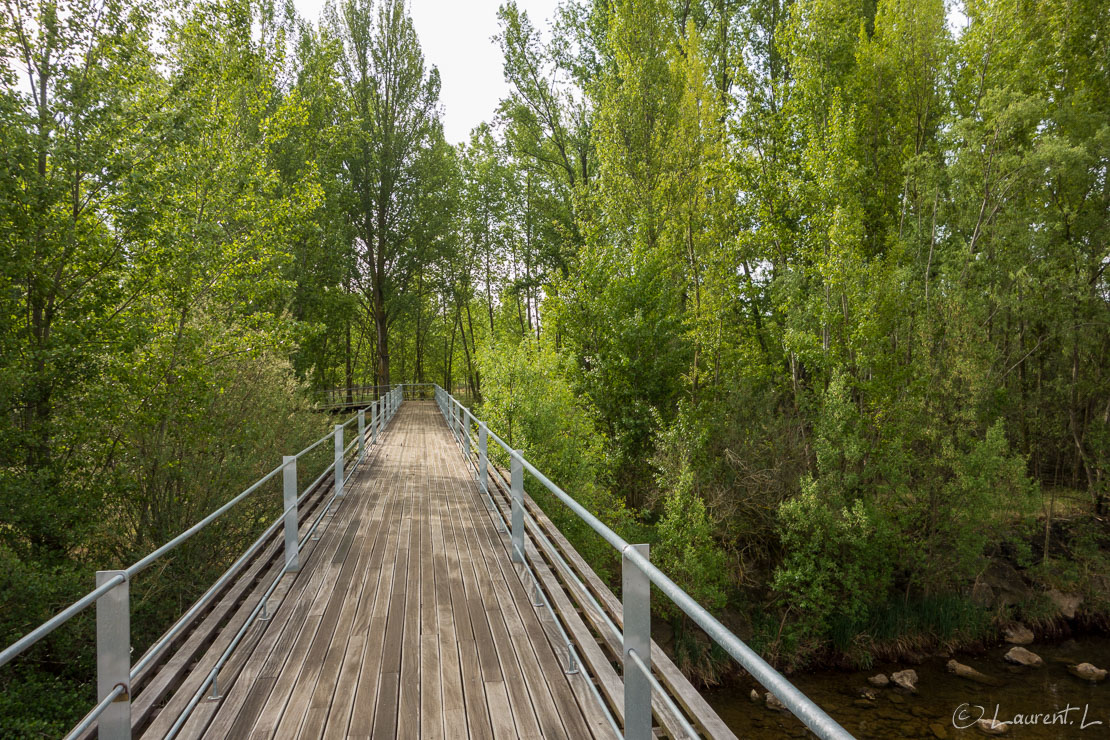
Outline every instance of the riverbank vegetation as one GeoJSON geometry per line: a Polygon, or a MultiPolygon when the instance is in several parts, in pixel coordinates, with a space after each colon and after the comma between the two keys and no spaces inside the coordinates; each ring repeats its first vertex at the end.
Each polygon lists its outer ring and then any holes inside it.
{"type": "MultiPolygon", "coordinates": [[[[0,4],[0,453],[1,636],[6,644],[89,588],[92,570],[127,564],[263,473],[325,425],[304,400],[312,389],[431,380],[468,394],[503,436],[627,537],[650,542],[661,566],[764,653],[786,668],[980,639],[1011,618],[1047,624],[1061,614],[1058,597],[1081,597],[1077,619],[1093,622],[1110,607],[1107,513],[1110,503],[1110,4],[1104,1],[938,0],[566,0],[547,25],[510,0],[498,12],[508,96],[464,144],[444,140],[437,70],[427,64],[401,0],[334,0],[315,24],[274,0],[57,0],[0,4]]],[[[78,621],[3,680],[5,698],[22,685],[56,711],[54,725],[6,705],[4,735],[59,730],[89,701],[89,625],[78,621]]],[[[214,554],[187,550],[169,566],[180,591],[151,593],[135,628],[153,636],[258,527],[258,512],[246,512],[214,554]]],[[[683,617],[657,600],[672,646],[689,672],[713,682],[722,664],[683,617]]],[[[604,574],[616,561],[550,501],[542,502],[604,574]]]]}

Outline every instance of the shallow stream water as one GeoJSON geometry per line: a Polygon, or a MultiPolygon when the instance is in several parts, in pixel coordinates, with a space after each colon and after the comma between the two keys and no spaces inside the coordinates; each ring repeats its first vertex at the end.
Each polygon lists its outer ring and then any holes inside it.
{"type": "MultiPolygon", "coordinates": [[[[998,686],[986,686],[947,672],[947,658],[929,658],[919,665],[879,663],[867,671],[854,672],[834,671],[795,674],[789,678],[857,738],[983,738],[988,736],[974,728],[963,729],[981,716],[1011,722],[1003,737],[1033,740],[1075,738],[1079,740],[1110,738],[1110,679],[1096,685],[1070,675],[1067,665],[1085,661],[1110,670],[1110,637],[1087,637],[1058,643],[1027,646],[1046,662],[1041,668],[1027,668],[1010,665],[1002,659],[1010,646],[998,646],[978,655],[955,655],[955,659],[998,681],[998,686]],[[897,688],[874,689],[866,679],[878,673],[890,673],[912,667],[919,676],[916,695],[897,688]],[[864,698],[864,691],[874,691],[875,699],[864,698]]],[[[766,739],[810,736],[799,722],[787,713],[773,711],[749,699],[754,682],[705,693],[710,703],[740,738],[766,739]]]]}

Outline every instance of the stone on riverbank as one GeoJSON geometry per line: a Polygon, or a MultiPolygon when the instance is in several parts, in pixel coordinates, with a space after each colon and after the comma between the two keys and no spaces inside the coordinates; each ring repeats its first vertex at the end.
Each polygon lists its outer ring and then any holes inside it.
{"type": "Polygon", "coordinates": [[[1065,594],[1054,588],[1048,591],[1046,595],[1053,603],[1057,608],[1062,616],[1068,619],[1074,619],[1077,610],[1083,601],[1083,596],[1075,594],[1065,594]]]}
{"type": "Polygon", "coordinates": [[[771,692],[767,692],[765,696],[765,700],[767,708],[776,711],[784,711],[787,709],[778,698],[774,696],[771,692]]]}
{"type": "Polygon", "coordinates": [[[870,684],[878,688],[884,688],[890,686],[890,679],[884,674],[880,673],[867,679],[870,684]]]}
{"type": "Polygon", "coordinates": [[[1009,662],[1019,665],[1030,667],[1041,667],[1044,663],[1042,658],[1034,653],[1020,646],[1015,646],[1005,654],[1004,659],[1009,662]]]}
{"type": "Polygon", "coordinates": [[[896,672],[891,675],[891,680],[898,686],[909,691],[916,693],[917,690],[916,685],[918,681],[918,676],[915,670],[910,669],[896,672]]]}

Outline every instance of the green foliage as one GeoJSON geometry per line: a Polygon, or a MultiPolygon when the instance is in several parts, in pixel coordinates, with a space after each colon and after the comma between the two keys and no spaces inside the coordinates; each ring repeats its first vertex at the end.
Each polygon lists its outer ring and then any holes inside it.
{"type": "MultiPolygon", "coordinates": [[[[616,490],[660,529],[673,525],[679,490],[705,504],[707,537],[725,552],[731,581],[775,600],[773,649],[809,651],[845,625],[862,625],[895,594],[924,602],[963,592],[986,558],[1004,550],[1031,564],[1030,539],[1011,536],[1058,514],[1056,499],[1040,492],[1065,485],[1086,490],[1096,512],[1107,507],[1107,302],[1105,172],[1107,136],[1106,3],[1031,5],[1001,0],[967,3],[965,28],[952,28],[943,2],[804,0],[739,4],[623,0],[569,4],[556,19],[565,37],[545,46],[514,3],[501,11],[507,78],[514,89],[502,107],[509,143],[525,164],[572,187],[573,254],[549,286],[544,315],[574,366],[568,380],[589,399],[608,441],[616,490]]],[[[1042,557],[1054,549],[1051,521],[1045,527],[1042,557]]]]}
{"type": "Polygon", "coordinates": [[[886,596],[892,581],[894,543],[880,513],[858,499],[851,502],[824,496],[816,481],[803,481],[802,493],[779,508],[782,521],[780,535],[785,556],[781,566],[776,570],[773,585],[776,591],[787,598],[791,609],[797,613],[797,625],[805,637],[818,638],[824,635],[833,617],[843,617],[856,622],[866,620],[872,607],[886,596]]]}
{"type": "Polygon", "coordinates": [[[64,736],[88,711],[95,702],[95,684],[89,681],[79,683],[38,671],[20,671],[4,681],[0,697],[0,732],[5,738],[24,739],[64,736]]]}
{"type": "MultiPolygon", "coordinates": [[[[515,449],[522,449],[529,461],[585,508],[620,533],[629,525],[629,513],[608,488],[608,462],[602,437],[595,429],[589,409],[578,399],[565,379],[568,368],[567,360],[546,344],[504,341],[479,352],[479,363],[486,386],[480,413],[493,430],[515,449]]],[[[553,521],[587,560],[603,573],[615,567],[620,556],[541,485],[526,475],[526,488],[553,521]]]]}
{"type": "MultiPolygon", "coordinates": [[[[704,502],[694,491],[692,473],[687,468],[664,495],[663,513],[656,527],[656,534],[659,539],[652,552],[652,559],[664,572],[708,609],[719,610],[725,605],[726,591],[727,564],[724,554],[714,538],[715,527],[704,502]]],[[[657,611],[674,619],[681,613],[667,599],[662,599],[657,611]]]]}

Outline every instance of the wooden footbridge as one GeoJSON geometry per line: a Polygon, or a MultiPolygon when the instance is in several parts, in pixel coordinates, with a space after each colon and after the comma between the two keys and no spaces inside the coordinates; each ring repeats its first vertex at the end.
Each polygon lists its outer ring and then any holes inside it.
{"type": "Polygon", "coordinates": [[[0,654],[1,666],[84,608],[96,604],[98,703],[69,737],[358,738],[427,737],[735,737],[650,636],[650,585],[654,583],[821,737],[846,738],[848,734],[650,564],[646,546],[630,546],[592,516],[437,385],[390,388],[329,435],[282,464],[197,525],[126,570],[98,572],[96,589],[0,654]],[[282,477],[285,512],[197,602],[135,663],[130,659],[129,579],[271,480],[282,477]],[[622,598],[618,600],[524,490],[525,471],[623,553],[622,598]],[[307,485],[298,480],[297,460],[332,439],[335,459],[323,475],[307,485]],[[344,444],[345,429],[357,423],[353,441],[344,444]]]}

